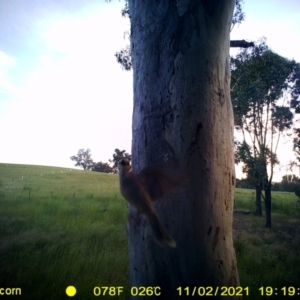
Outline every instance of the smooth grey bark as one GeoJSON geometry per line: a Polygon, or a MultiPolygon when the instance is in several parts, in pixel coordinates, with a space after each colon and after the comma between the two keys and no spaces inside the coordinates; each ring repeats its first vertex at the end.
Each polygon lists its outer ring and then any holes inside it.
{"type": "Polygon", "coordinates": [[[239,285],[239,281],[232,235],[232,219],[235,179],[233,145],[233,115],[230,97],[229,34],[234,4],[233,0],[221,1],[217,0],[175,1],[129,0],[129,9],[131,21],[131,45],[134,81],[134,98],[132,156],[133,169],[137,172],[147,166],[155,165],[174,158],[180,162],[179,170],[188,175],[186,183],[179,189],[154,204],[158,217],[176,241],[177,249],[160,248],[153,240],[149,224],[134,208],[130,208],[128,219],[128,233],[131,286],[160,286],[163,299],[185,299],[185,294],[179,296],[178,287],[211,286],[215,287],[239,285]]]}

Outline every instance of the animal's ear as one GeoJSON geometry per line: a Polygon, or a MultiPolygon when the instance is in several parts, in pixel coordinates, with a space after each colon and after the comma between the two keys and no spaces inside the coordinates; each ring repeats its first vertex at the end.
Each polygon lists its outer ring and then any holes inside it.
{"type": "Polygon", "coordinates": [[[138,175],[139,181],[144,187],[148,192],[150,196],[152,201],[155,201],[165,196],[165,194],[175,189],[184,184],[187,180],[187,178],[181,170],[178,161],[172,161],[174,162],[161,163],[163,164],[148,167],[144,168],[138,175]]]}

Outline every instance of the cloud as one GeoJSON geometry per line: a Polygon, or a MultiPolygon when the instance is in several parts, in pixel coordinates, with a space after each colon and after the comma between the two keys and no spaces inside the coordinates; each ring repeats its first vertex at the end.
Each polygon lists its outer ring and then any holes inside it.
{"type": "Polygon", "coordinates": [[[16,65],[16,60],[15,58],[8,55],[2,51],[0,49],[0,93],[10,92],[14,92],[15,90],[15,88],[9,79],[9,74],[10,70],[14,68],[16,65]]]}
{"type": "Polygon", "coordinates": [[[112,50],[115,51],[121,46],[123,34],[129,27],[129,19],[121,18],[119,10],[112,10],[111,4],[106,3],[101,5],[93,6],[88,5],[78,14],[67,15],[65,14],[57,15],[51,19],[49,18],[46,23],[40,22],[40,35],[49,50],[68,53],[72,53],[95,52],[112,50]]]}
{"type": "Polygon", "coordinates": [[[9,68],[9,67],[17,65],[16,64],[15,58],[11,57],[3,52],[3,51],[0,50],[0,68],[1,68],[0,70],[3,71],[3,69],[9,68]]]}

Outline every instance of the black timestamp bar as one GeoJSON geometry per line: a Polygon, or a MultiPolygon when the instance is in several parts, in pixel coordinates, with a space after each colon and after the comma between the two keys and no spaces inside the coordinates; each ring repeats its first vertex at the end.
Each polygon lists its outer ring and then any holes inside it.
{"type": "Polygon", "coordinates": [[[178,287],[176,290],[178,291],[178,295],[181,296],[212,296],[238,296],[242,297],[245,296],[249,296],[249,287],[243,287],[239,286],[235,287],[218,286],[214,287],[210,286],[203,287],[205,286],[196,286],[192,287],[186,286],[188,287],[178,287]]]}
{"type": "Polygon", "coordinates": [[[279,288],[275,287],[267,286],[265,287],[260,287],[259,290],[261,296],[289,296],[291,297],[296,296],[300,296],[300,287],[288,286],[283,287],[279,288]]]}

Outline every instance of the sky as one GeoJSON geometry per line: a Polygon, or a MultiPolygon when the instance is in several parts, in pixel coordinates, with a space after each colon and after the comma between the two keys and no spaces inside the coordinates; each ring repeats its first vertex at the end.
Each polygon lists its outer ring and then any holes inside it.
{"type": "MultiPolygon", "coordinates": [[[[131,127],[133,102],[132,83],[132,72],[123,71],[116,61],[114,54],[129,43],[124,37],[124,32],[129,29],[129,20],[122,17],[121,12],[125,2],[114,0],[110,2],[102,0],[0,0],[0,163],[16,163],[68,167],[73,167],[74,163],[69,157],[76,154],[79,149],[90,149],[95,162],[101,161],[106,162],[111,158],[115,148],[131,152],[131,127]]],[[[300,30],[300,2],[296,0],[245,0],[244,9],[246,20],[232,30],[231,39],[245,39],[249,41],[256,41],[266,36],[268,46],[274,51],[283,56],[300,62],[299,40],[300,30]]],[[[282,162],[293,157],[291,150],[287,156],[287,145],[282,142],[279,154],[284,151],[282,162]]],[[[275,179],[280,180],[282,173],[276,172],[275,179]]]]}

